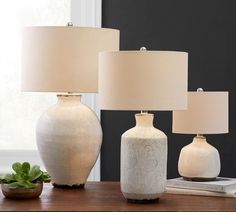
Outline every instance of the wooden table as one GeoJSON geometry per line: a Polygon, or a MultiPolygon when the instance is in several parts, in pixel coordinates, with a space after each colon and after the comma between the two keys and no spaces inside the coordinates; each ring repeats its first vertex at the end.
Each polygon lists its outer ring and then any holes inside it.
{"type": "Polygon", "coordinates": [[[45,186],[42,194],[39,199],[23,200],[13,200],[4,198],[2,194],[0,194],[0,211],[236,211],[236,199],[232,198],[210,197],[188,196],[184,195],[164,194],[161,198],[158,203],[148,204],[136,204],[128,203],[123,197],[120,191],[120,186],[118,182],[90,182],[86,184],[85,189],[64,189],[54,188],[49,184],[45,186]]]}

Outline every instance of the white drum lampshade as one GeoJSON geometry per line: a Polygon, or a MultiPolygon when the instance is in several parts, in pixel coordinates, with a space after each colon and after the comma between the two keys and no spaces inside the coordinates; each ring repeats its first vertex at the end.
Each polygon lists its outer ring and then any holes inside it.
{"type": "Polygon", "coordinates": [[[65,93],[58,95],[58,103],[50,108],[41,116],[37,125],[36,134],[37,144],[43,161],[48,172],[52,176],[52,181],[55,186],[83,187],[91,170],[95,163],[99,153],[102,140],[102,130],[98,118],[94,112],[80,101],[81,96],[77,93],[95,93],[98,89],[98,54],[100,51],[119,50],[119,30],[100,28],[76,27],[68,26],[66,27],[28,27],[23,30],[22,76],[22,91],[45,92],[56,92],[65,93]]]}
{"type": "Polygon", "coordinates": [[[186,179],[195,180],[211,180],[218,176],[220,171],[220,159],[219,154],[216,148],[207,143],[206,139],[202,134],[215,134],[228,133],[228,92],[188,92],[188,109],[184,111],[173,111],[173,133],[192,134],[197,134],[192,143],[184,147],[181,151],[179,159],[178,167],[180,175],[186,179]]]}
{"type": "Polygon", "coordinates": [[[104,52],[99,54],[99,83],[100,103],[101,109],[112,110],[172,110],[187,109],[187,84],[188,54],[184,52],[164,51],[120,51],[118,52],[104,52]]]}
{"type": "MultiPolygon", "coordinates": [[[[162,110],[187,109],[187,81],[188,59],[188,54],[184,52],[162,51],[115,51],[113,52],[103,52],[99,54],[99,83],[100,105],[102,109],[109,110],[162,110]]],[[[164,191],[166,178],[167,156],[167,137],[163,132],[153,127],[153,114],[140,112],[142,113],[136,115],[136,126],[122,134],[121,141],[121,190],[126,199],[133,202],[154,201],[159,198],[164,191]]]]}
{"type": "Polygon", "coordinates": [[[97,93],[98,89],[98,54],[100,51],[115,50],[119,49],[119,30],[100,28],[74,27],[66,27],[26,27],[23,31],[23,35],[22,70],[22,91],[54,92],[97,93]]]}

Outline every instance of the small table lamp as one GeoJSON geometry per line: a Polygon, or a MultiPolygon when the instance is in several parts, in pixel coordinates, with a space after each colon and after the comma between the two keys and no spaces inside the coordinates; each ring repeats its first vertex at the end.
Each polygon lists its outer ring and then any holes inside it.
{"type": "Polygon", "coordinates": [[[167,162],[167,138],[164,133],[153,126],[153,114],[147,113],[147,110],[162,110],[187,109],[187,68],[188,54],[184,52],[164,51],[145,51],[144,47],[139,51],[124,51],[104,52],[99,54],[99,83],[100,105],[102,109],[109,110],[141,110],[141,113],[135,115],[136,122],[136,126],[122,134],[121,141],[121,190],[126,199],[133,202],[152,201],[158,199],[165,189],[167,162]]]}
{"type": "Polygon", "coordinates": [[[90,172],[96,161],[99,154],[102,140],[102,130],[98,118],[94,112],[80,101],[81,97],[78,93],[96,93],[98,85],[98,51],[119,50],[119,30],[99,28],[75,27],[70,26],[64,27],[49,27],[28,27],[24,29],[23,34],[22,80],[22,91],[45,92],[59,92],[57,104],[48,109],[40,118],[37,125],[36,132],[37,145],[46,169],[51,176],[54,186],[83,187],[90,172]]]}
{"type": "Polygon", "coordinates": [[[200,181],[212,180],[219,175],[220,171],[220,159],[219,154],[216,148],[207,143],[206,139],[202,134],[213,134],[228,133],[228,92],[205,92],[204,93],[202,89],[198,89],[198,92],[188,92],[188,109],[184,111],[173,111],[173,133],[198,134],[194,138],[192,143],[182,148],[179,158],[178,167],[179,174],[187,180],[200,181]]]}

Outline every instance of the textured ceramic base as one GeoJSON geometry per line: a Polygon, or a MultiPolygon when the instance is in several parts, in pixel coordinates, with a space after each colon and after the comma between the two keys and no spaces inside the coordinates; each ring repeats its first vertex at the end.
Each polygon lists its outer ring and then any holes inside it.
{"type": "Polygon", "coordinates": [[[83,189],[85,185],[86,184],[79,184],[69,185],[65,185],[53,183],[53,186],[57,188],[70,189],[83,189]]]}
{"type": "Polygon", "coordinates": [[[158,199],[159,199],[162,194],[163,193],[152,193],[154,194],[146,193],[132,193],[122,192],[122,193],[127,200],[132,201],[132,200],[135,201],[145,202],[150,201],[148,202],[154,201],[158,199]]]}
{"type": "Polygon", "coordinates": [[[153,114],[144,113],[144,114],[135,114],[136,122],[136,126],[123,133],[121,140],[121,190],[123,194],[126,199],[131,200],[145,202],[149,202],[158,199],[164,193],[165,189],[166,178],[167,156],[167,138],[165,134],[159,130],[153,127],[153,114]]]}
{"type": "Polygon", "coordinates": [[[80,101],[80,95],[72,95],[58,95],[58,103],[47,110],[40,118],[37,125],[36,134],[38,148],[46,169],[50,175],[53,182],[60,187],[83,187],[80,185],[85,183],[98,157],[102,141],[102,131],[100,123],[95,113],[80,101]]]}
{"type": "Polygon", "coordinates": [[[3,195],[7,198],[14,199],[26,199],[35,198],[39,197],[42,192],[43,186],[43,184],[42,183],[38,183],[36,188],[34,189],[22,189],[24,188],[9,189],[7,184],[2,184],[1,187],[3,195]]]}
{"type": "Polygon", "coordinates": [[[193,178],[189,177],[183,177],[184,180],[189,181],[204,182],[208,181],[212,181],[216,180],[215,176],[214,178],[206,178],[192,177],[193,178]]]}
{"type": "Polygon", "coordinates": [[[193,142],[186,146],[182,148],[179,158],[178,167],[179,174],[187,180],[196,181],[209,181],[213,180],[219,175],[221,166],[220,163],[220,159],[218,150],[214,147],[212,145],[208,144],[205,137],[200,135],[196,135],[198,136],[194,137],[193,142]]]}
{"type": "Polygon", "coordinates": [[[159,200],[159,198],[155,198],[157,199],[152,199],[150,200],[146,199],[142,200],[128,199],[127,198],[127,202],[131,203],[140,204],[144,204],[157,203],[159,200]]]}

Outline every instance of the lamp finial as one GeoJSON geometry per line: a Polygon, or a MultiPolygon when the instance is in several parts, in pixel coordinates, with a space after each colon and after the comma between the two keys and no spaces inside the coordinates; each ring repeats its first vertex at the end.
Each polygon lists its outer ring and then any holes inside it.
{"type": "Polygon", "coordinates": [[[203,88],[199,88],[198,87],[197,92],[203,92],[204,91],[203,88]]]}
{"type": "Polygon", "coordinates": [[[146,51],[147,49],[147,48],[143,46],[143,47],[140,48],[140,51],[146,51]]]}
{"type": "Polygon", "coordinates": [[[73,27],[73,23],[72,22],[68,22],[67,25],[69,27],[73,27]]]}

